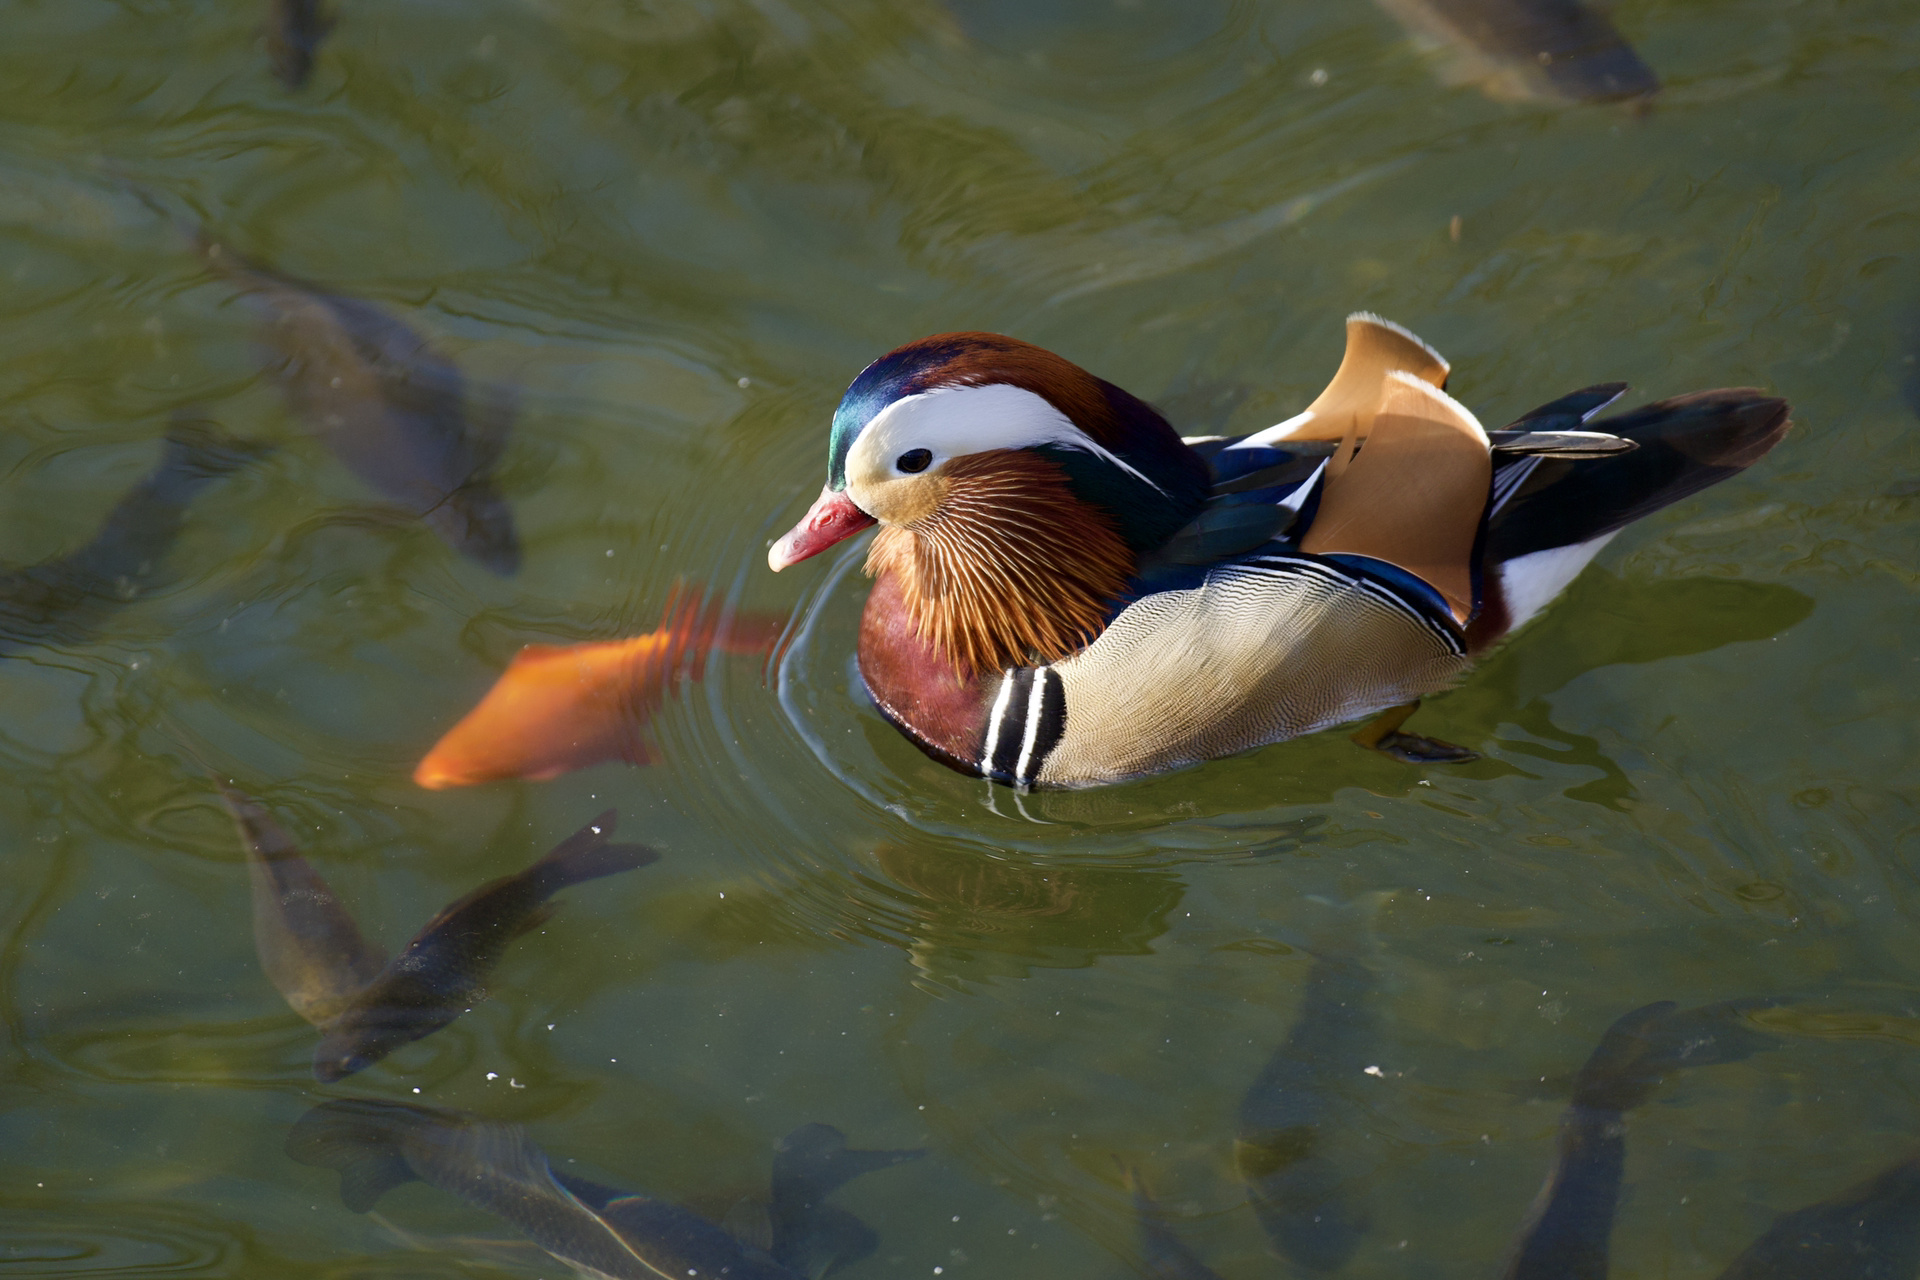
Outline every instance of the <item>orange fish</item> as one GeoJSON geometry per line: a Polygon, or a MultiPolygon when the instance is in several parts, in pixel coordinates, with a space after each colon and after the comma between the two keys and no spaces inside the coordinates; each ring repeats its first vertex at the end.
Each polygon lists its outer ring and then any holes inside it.
{"type": "Polygon", "coordinates": [[[675,587],[659,629],[625,640],[564,646],[526,645],[479,704],[438,741],[413,773],[415,783],[432,790],[517,777],[546,780],[611,758],[644,765],[658,758],[641,734],[683,668],[689,679],[701,679],[707,652],[769,653],[785,625],[785,619],[764,615],[735,615],[723,631],[716,617],[701,618],[702,592],[675,587]]]}

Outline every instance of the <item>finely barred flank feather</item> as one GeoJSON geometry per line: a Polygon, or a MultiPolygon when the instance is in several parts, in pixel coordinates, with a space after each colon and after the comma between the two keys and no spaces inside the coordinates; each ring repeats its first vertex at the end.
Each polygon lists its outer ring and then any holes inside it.
{"type": "Polygon", "coordinates": [[[869,575],[897,574],[917,632],[965,676],[1033,662],[1055,662],[1095,639],[1135,567],[1132,554],[1105,514],[1075,499],[1062,467],[1027,450],[994,450],[955,458],[937,476],[946,486],[945,498],[929,514],[911,524],[884,527],[872,545],[866,566],[869,575]]]}

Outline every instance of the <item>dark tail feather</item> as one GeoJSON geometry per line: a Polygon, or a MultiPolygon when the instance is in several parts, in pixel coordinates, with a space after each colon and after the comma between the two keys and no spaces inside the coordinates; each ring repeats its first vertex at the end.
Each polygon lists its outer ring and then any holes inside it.
{"type": "Polygon", "coordinates": [[[546,892],[550,894],[570,886],[644,866],[659,860],[659,851],[640,845],[611,843],[609,839],[617,824],[617,811],[610,808],[557,845],[534,868],[546,892]]]}
{"type": "Polygon", "coordinates": [[[1669,399],[1590,424],[1589,428],[1633,439],[1640,447],[1628,453],[1587,460],[1542,459],[1488,524],[1485,562],[1493,565],[1538,551],[1577,544],[1611,532],[1735,474],[1761,458],[1777,444],[1790,426],[1788,403],[1747,387],[1701,392],[1669,399]]]}
{"type": "Polygon", "coordinates": [[[357,1099],[339,1099],[321,1104],[300,1117],[289,1133],[285,1148],[289,1157],[302,1164],[336,1170],[340,1176],[340,1197],[347,1208],[358,1213],[368,1212],[388,1190],[418,1178],[400,1150],[400,1139],[407,1129],[422,1122],[410,1109],[399,1104],[357,1099]]]}
{"type": "Polygon", "coordinates": [[[815,1274],[815,1264],[827,1263],[817,1274],[865,1254],[846,1255],[842,1252],[871,1235],[870,1229],[849,1214],[823,1208],[826,1196],[855,1177],[924,1156],[924,1149],[860,1150],[848,1148],[843,1133],[831,1126],[815,1122],[791,1132],[777,1147],[772,1172],[773,1255],[779,1262],[805,1274],[815,1274]],[[857,1241],[849,1222],[859,1229],[857,1241]]]}

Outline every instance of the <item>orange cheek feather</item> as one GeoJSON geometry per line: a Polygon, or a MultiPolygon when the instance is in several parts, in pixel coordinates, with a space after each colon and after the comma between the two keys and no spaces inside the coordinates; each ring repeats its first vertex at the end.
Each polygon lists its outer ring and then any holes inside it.
{"type": "Polygon", "coordinates": [[[669,626],[628,640],[567,646],[529,645],[520,651],[478,705],[441,738],[414,771],[414,782],[427,789],[442,789],[510,778],[549,780],[571,770],[617,758],[643,765],[658,758],[642,737],[642,729],[659,708],[683,658],[693,657],[693,678],[700,678],[701,653],[696,644],[717,642],[725,652],[768,652],[785,621],[746,615],[718,635],[710,625],[696,629],[684,614],[669,626]]]}

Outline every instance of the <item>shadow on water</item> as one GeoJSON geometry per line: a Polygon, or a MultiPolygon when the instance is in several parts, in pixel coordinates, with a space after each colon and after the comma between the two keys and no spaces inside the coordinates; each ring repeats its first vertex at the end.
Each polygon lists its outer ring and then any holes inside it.
{"type": "Polygon", "coordinates": [[[1568,797],[1618,809],[1635,794],[1627,775],[1594,738],[1555,723],[1552,695],[1590,672],[1617,665],[1644,664],[1709,652],[1729,645],[1762,641],[1782,634],[1811,616],[1816,603],[1810,596],[1778,584],[1704,577],[1650,582],[1624,578],[1600,568],[1589,568],[1550,615],[1502,648],[1442,703],[1452,723],[1513,724],[1527,737],[1498,736],[1469,745],[1497,748],[1500,759],[1468,768],[1474,773],[1524,772],[1520,757],[1597,770],[1601,777],[1567,788],[1568,797]]]}

